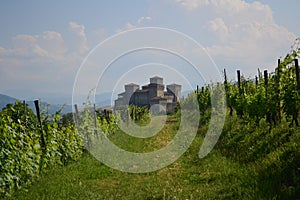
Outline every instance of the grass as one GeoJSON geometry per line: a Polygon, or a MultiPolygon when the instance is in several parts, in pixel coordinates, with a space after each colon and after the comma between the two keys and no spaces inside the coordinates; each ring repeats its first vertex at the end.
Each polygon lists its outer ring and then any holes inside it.
{"type": "MultiPolygon", "coordinates": [[[[118,199],[256,199],[260,198],[257,183],[250,165],[240,163],[222,155],[219,151],[213,150],[208,156],[203,159],[198,159],[198,152],[202,142],[202,138],[199,133],[186,153],[174,163],[160,170],[154,172],[141,174],[133,174],[121,172],[110,168],[101,163],[94,158],[87,152],[84,153],[81,159],[66,166],[55,166],[46,173],[26,191],[20,191],[15,193],[11,199],[118,199]]],[[[110,139],[116,144],[132,151],[145,152],[153,150],[165,145],[166,141],[172,139],[175,134],[178,127],[178,122],[173,118],[169,118],[166,125],[161,132],[151,139],[135,139],[122,133],[113,134],[110,139]]],[[[199,129],[200,132],[205,130],[199,129]]]]}
{"type": "Polygon", "coordinates": [[[21,199],[210,199],[223,198],[246,197],[247,193],[243,185],[242,180],[244,176],[248,176],[245,168],[242,168],[229,160],[217,154],[213,154],[201,161],[192,162],[188,162],[181,159],[169,166],[156,172],[144,174],[132,174],[119,172],[101,164],[87,153],[85,153],[81,160],[77,163],[73,163],[65,167],[57,167],[50,170],[45,174],[30,188],[28,192],[19,192],[12,198],[21,199]]]}

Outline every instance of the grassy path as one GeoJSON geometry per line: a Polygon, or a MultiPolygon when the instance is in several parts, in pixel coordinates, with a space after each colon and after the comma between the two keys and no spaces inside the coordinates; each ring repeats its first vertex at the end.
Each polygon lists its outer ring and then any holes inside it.
{"type": "MultiPolygon", "coordinates": [[[[110,168],[102,164],[86,152],[78,162],[71,163],[65,167],[57,166],[51,169],[29,188],[28,192],[20,192],[15,194],[11,199],[118,199],[248,199],[255,198],[255,182],[251,177],[251,172],[248,167],[243,166],[224,157],[220,153],[216,151],[211,152],[205,159],[198,159],[198,153],[202,140],[201,136],[197,136],[189,149],[182,157],[172,164],[167,167],[155,172],[143,174],[136,174],[124,173],[110,168]]],[[[164,145],[166,141],[170,140],[176,132],[178,125],[177,121],[168,120],[168,125],[157,136],[150,139],[147,143],[142,139],[133,139],[121,133],[116,134],[111,137],[111,140],[129,150],[135,149],[141,152],[159,148],[164,145]]]]}

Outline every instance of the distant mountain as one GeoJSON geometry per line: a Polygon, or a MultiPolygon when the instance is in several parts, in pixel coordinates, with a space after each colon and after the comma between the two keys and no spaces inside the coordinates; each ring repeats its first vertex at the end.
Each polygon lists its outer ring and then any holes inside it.
{"type": "Polygon", "coordinates": [[[17,100],[18,99],[2,94],[0,94],[0,109],[4,108],[7,104],[12,104],[16,102],[17,100]]]}
{"type": "MultiPolygon", "coordinates": [[[[45,111],[49,113],[49,114],[53,114],[59,110],[61,110],[61,114],[65,114],[71,112],[72,112],[72,106],[70,105],[51,104],[49,104],[45,102],[40,102],[40,109],[41,111],[45,111]]],[[[34,101],[26,101],[26,102],[31,109],[35,112],[35,108],[34,101]]]]}
{"type": "MultiPolygon", "coordinates": [[[[44,91],[42,92],[38,92],[26,89],[11,89],[6,91],[3,93],[9,96],[16,97],[16,99],[30,101],[34,99],[40,99],[52,105],[56,105],[60,106],[65,104],[70,105],[72,104],[72,93],[53,93],[44,91]]],[[[113,103],[116,98],[118,97],[116,95],[112,96],[112,92],[103,92],[99,94],[97,93],[95,96],[95,101],[96,105],[100,106],[104,106],[111,105],[111,98],[114,98],[113,99],[113,103]]],[[[82,95],[83,96],[77,96],[77,100],[78,98],[81,103],[87,100],[87,97],[82,95]]],[[[94,100],[92,95],[90,98],[92,98],[89,100],[94,100]]]]}
{"type": "MultiPolygon", "coordinates": [[[[64,114],[67,113],[72,112],[72,106],[70,105],[53,104],[49,104],[45,102],[41,101],[43,102],[40,102],[40,107],[41,111],[45,110],[46,111],[50,114],[53,114],[59,110],[62,109],[62,112],[60,113],[64,114]]],[[[13,104],[17,101],[21,101],[13,97],[7,96],[9,95],[0,94],[0,110],[4,108],[8,104],[13,104]]],[[[33,99],[32,101],[26,101],[26,102],[31,109],[35,112],[35,107],[33,99]]]]}
{"type": "Polygon", "coordinates": [[[27,89],[11,89],[3,92],[3,93],[17,98],[17,99],[24,100],[41,99],[51,104],[61,104],[59,105],[66,104],[71,104],[72,102],[72,94],[70,93],[57,93],[42,91],[44,92],[39,92],[27,89]]]}

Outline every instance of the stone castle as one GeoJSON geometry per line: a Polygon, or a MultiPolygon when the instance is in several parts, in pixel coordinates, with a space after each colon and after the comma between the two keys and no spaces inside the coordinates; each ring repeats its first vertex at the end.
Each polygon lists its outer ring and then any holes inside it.
{"type": "Polygon", "coordinates": [[[118,98],[115,102],[115,109],[121,108],[122,106],[127,105],[145,106],[155,112],[162,112],[164,111],[168,113],[173,113],[176,105],[180,101],[181,95],[181,85],[173,84],[167,85],[165,92],[165,87],[163,83],[163,78],[155,76],[155,77],[150,78],[150,84],[144,86],[140,89],[139,85],[133,83],[125,85],[125,92],[118,94],[118,98]]]}

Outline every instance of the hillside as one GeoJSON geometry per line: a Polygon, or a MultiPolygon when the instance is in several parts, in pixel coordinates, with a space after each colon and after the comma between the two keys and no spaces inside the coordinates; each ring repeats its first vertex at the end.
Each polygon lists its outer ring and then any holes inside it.
{"type": "MultiPolygon", "coordinates": [[[[55,166],[41,176],[27,191],[23,190],[17,191],[11,199],[130,199],[250,199],[295,199],[300,194],[299,181],[299,145],[299,128],[289,127],[287,122],[283,122],[269,134],[265,119],[261,123],[265,126],[259,127],[246,125],[235,115],[227,118],[222,136],[215,149],[205,158],[199,159],[198,154],[203,141],[203,137],[207,130],[207,125],[202,124],[193,142],[187,151],[174,163],[157,171],[146,173],[125,173],[111,168],[100,162],[86,151],[77,162],[70,162],[65,166],[55,166]],[[266,145],[271,140],[275,142],[272,147],[266,145]],[[259,145],[249,148],[254,143],[259,145]],[[239,130],[246,130],[245,134],[239,130]],[[285,137],[280,138],[281,134],[285,137]],[[292,133],[287,136],[288,132],[292,133]]],[[[179,119],[175,116],[169,116],[163,129],[154,137],[146,139],[134,138],[121,131],[116,132],[108,136],[111,141],[121,148],[131,152],[145,153],[160,149],[175,137],[179,124],[179,119]]]]}
{"type": "MultiPolygon", "coordinates": [[[[47,111],[49,114],[53,114],[60,109],[62,109],[62,114],[72,112],[72,106],[70,105],[53,104],[49,104],[46,102],[42,101],[40,104],[41,108],[41,110],[47,110],[47,111]]],[[[17,101],[22,101],[18,99],[7,95],[1,94],[0,95],[0,110],[5,107],[6,107],[7,104],[13,104],[17,101]]],[[[26,101],[26,102],[33,111],[35,112],[34,101],[32,100],[28,101],[26,101]]]]}
{"type": "Polygon", "coordinates": [[[2,94],[0,94],[0,109],[1,109],[7,105],[8,104],[13,103],[18,99],[2,94]]]}

